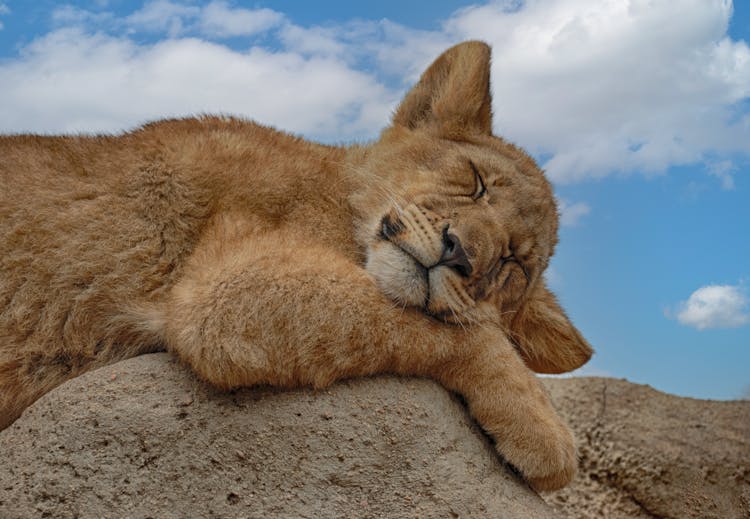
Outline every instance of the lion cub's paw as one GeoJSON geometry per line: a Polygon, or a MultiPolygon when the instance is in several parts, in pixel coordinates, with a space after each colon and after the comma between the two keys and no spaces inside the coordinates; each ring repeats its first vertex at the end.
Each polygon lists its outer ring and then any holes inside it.
{"type": "Polygon", "coordinates": [[[520,452],[514,464],[524,477],[536,491],[548,491],[560,489],[571,482],[577,472],[577,454],[573,435],[567,427],[561,424],[556,424],[551,427],[547,424],[538,427],[524,445],[526,452],[520,452]]]}

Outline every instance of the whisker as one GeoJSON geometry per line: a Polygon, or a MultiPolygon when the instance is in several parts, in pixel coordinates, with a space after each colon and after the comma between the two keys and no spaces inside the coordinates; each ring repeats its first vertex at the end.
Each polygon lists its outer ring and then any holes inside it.
{"type": "Polygon", "coordinates": [[[467,331],[466,328],[450,304],[448,304],[448,307],[452,314],[456,322],[464,331],[465,332],[467,331]]]}

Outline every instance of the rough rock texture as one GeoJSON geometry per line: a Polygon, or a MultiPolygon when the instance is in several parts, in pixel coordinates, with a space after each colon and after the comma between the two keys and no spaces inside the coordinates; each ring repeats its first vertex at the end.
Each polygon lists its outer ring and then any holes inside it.
{"type": "Polygon", "coordinates": [[[212,517],[376,517],[554,518],[557,514],[503,465],[457,399],[430,381],[386,377],[345,382],[323,392],[304,391],[244,390],[229,394],[217,392],[201,383],[165,353],[132,359],[79,377],[42,398],[0,436],[0,518],[55,517],[207,518],[212,517]]]}
{"type": "Polygon", "coordinates": [[[578,439],[580,456],[579,473],[573,484],[561,491],[545,496],[546,500],[557,507],[562,518],[620,518],[729,519],[750,518],[750,401],[721,402],[675,397],[644,386],[607,378],[570,379],[544,379],[555,405],[574,430],[578,439]]]}
{"type": "Polygon", "coordinates": [[[507,470],[457,399],[430,381],[384,377],[346,382],[323,392],[258,389],[226,394],[210,389],[164,353],[136,358],[78,377],[44,397],[0,435],[0,518],[53,517],[195,517],[330,517],[603,518],[750,519],[750,402],[714,402],[675,397],[624,381],[600,378],[544,379],[557,408],[576,432],[581,456],[580,473],[569,488],[544,496],[549,506],[507,470]]]}

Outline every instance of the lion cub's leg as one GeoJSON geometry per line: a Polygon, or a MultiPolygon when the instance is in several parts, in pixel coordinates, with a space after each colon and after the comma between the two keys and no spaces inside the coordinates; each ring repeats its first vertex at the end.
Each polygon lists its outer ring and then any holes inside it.
{"type": "Polygon", "coordinates": [[[341,378],[393,371],[394,361],[404,362],[413,373],[416,365],[453,354],[463,332],[427,317],[419,311],[397,307],[384,296],[364,269],[331,249],[276,235],[231,243],[207,243],[197,249],[186,268],[184,278],[172,289],[161,319],[166,347],[188,362],[202,378],[218,386],[227,388],[259,384],[293,387],[308,385],[323,387],[341,378]]]}
{"type": "Polygon", "coordinates": [[[571,481],[577,470],[577,457],[573,434],[557,415],[538,379],[525,365],[509,341],[501,334],[497,334],[490,342],[477,348],[461,359],[456,368],[440,370],[434,376],[447,387],[461,393],[466,399],[472,414],[480,424],[496,441],[496,447],[502,456],[521,471],[536,490],[553,490],[564,486],[571,481]]]}
{"type": "Polygon", "coordinates": [[[166,344],[204,379],[223,388],[263,384],[287,387],[306,386],[323,387],[341,378],[387,372],[432,377],[463,394],[481,425],[496,438],[499,452],[522,471],[538,489],[554,488],[568,483],[575,470],[575,453],[571,435],[556,416],[536,380],[498,329],[467,329],[439,322],[416,310],[399,308],[386,298],[363,269],[332,250],[287,239],[258,237],[244,242],[203,244],[196,252],[187,269],[185,278],[175,286],[162,318],[166,344]]]}

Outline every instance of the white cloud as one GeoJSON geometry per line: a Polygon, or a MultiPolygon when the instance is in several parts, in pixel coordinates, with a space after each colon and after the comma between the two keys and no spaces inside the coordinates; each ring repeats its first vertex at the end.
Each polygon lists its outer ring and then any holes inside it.
{"type": "Polygon", "coordinates": [[[560,213],[560,222],[562,226],[576,226],[582,218],[590,213],[590,207],[584,202],[571,203],[564,199],[559,198],[557,199],[558,205],[558,209],[560,213]]]}
{"type": "Polygon", "coordinates": [[[147,3],[139,10],[130,15],[126,19],[126,23],[130,26],[136,29],[156,32],[166,31],[172,37],[179,35],[185,30],[187,24],[200,15],[201,9],[197,6],[186,5],[166,0],[154,0],[147,3]]]}
{"type": "Polygon", "coordinates": [[[341,41],[339,32],[335,29],[318,27],[306,28],[292,24],[286,24],[280,29],[279,36],[285,47],[292,51],[300,53],[304,55],[318,55],[336,57],[340,59],[345,58],[349,47],[346,42],[341,41]]]}
{"type": "Polygon", "coordinates": [[[676,318],[681,324],[702,330],[710,328],[735,328],[750,323],[750,312],[748,308],[748,297],[740,286],[722,285],[708,285],[698,289],[691,294],[687,301],[679,303],[676,313],[676,318]]]}
{"type": "MultiPolygon", "coordinates": [[[[464,39],[481,38],[493,44],[493,86],[497,133],[546,158],[543,166],[554,181],[565,182],[629,171],[659,172],[674,165],[703,162],[726,190],[733,187],[733,168],[725,157],[750,155],[750,116],[743,101],[750,99],[750,50],[744,41],[733,41],[726,35],[732,9],[730,0],[559,0],[495,1],[458,10],[436,31],[420,31],[388,21],[353,21],[321,27],[297,25],[282,13],[268,9],[245,9],[223,0],[205,3],[153,0],[124,18],[107,12],[94,13],[67,7],[54,13],[60,29],[23,48],[18,59],[0,63],[1,110],[0,131],[108,130],[127,127],[143,119],[203,110],[237,112],[316,137],[324,135],[337,141],[355,135],[375,137],[403,91],[444,48],[464,39]],[[138,46],[137,34],[146,32],[176,41],[138,46]],[[226,37],[249,37],[246,51],[233,50],[220,42],[226,37]],[[71,27],[79,27],[80,43],[71,41],[71,27]],[[106,45],[102,50],[93,46],[99,39],[106,45]],[[18,84],[34,85],[23,93],[18,84]],[[62,49],[48,44],[60,39],[62,49]]],[[[572,204],[562,213],[568,224],[586,214],[586,204],[572,204]]]]}
{"type": "Polygon", "coordinates": [[[282,14],[267,8],[254,9],[232,8],[225,2],[215,0],[202,9],[200,20],[202,33],[222,37],[245,36],[265,31],[280,24],[285,19],[282,14]]]}
{"type": "Polygon", "coordinates": [[[553,263],[552,265],[548,266],[543,275],[548,287],[552,290],[555,291],[561,290],[564,286],[564,281],[562,276],[553,263]]]}
{"type": "Polygon", "coordinates": [[[731,160],[724,160],[708,164],[708,170],[710,174],[718,178],[723,190],[731,190],[735,189],[734,176],[733,176],[737,169],[731,160]]]}
{"type": "Polygon", "coordinates": [[[282,52],[272,53],[257,47],[247,52],[234,51],[225,46],[192,38],[164,40],[153,45],[138,45],[127,38],[87,34],[78,29],[60,29],[36,41],[25,49],[23,59],[0,66],[0,89],[6,113],[0,122],[0,129],[7,131],[117,131],[155,118],[208,112],[239,114],[292,131],[329,139],[368,136],[373,128],[386,125],[389,108],[395,100],[392,93],[380,85],[371,77],[334,60],[282,52]]]}
{"type": "Polygon", "coordinates": [[[625,2],[614,0],[529,0],[525,2],[495,2],[459,11],[446,25],[446,31],[459,36],[484,38],[493,44],[495,109],[498,131],[532,150],[552,155],[544,167],[556,181],[568,181],[628,171],[658,172],[672,165],[699,162],[709,151],[750,153],[750,125],[732,122],[736,103],[750,96],[750,50],[745,42],[732,41],[726,34],[732,8],[730,0],[636,0],[625,2]]]}
{"type": "Polygon", "coordinates": [[[416,82],[421,74],[440,53],[450,46],[464,40],[472,37],[468,35],[453,34],[449,31],[436,32],[415,30],[389,21],[384,20],[376,24],[364,25],[360,26],[360,32],[370,35],[362,41],[362,45],[366,51],[374,56],[381,69],[387,73],[402,77],[406,83],[416,82]]]}
{"type": "Polygon", "coordinates": [[[570,372],[558,374],[553,374],[539,375],[543,377],[556,378],[586,377],[604,377],[611,378],[615,375],[612,372],[593,366],[590,362],[570,372]]]}
{"type": "Polygon", "coordinates": [[[109,12],[94,12],[86,10],[70,5],[64,5],[57,8],[52,11],[52,20],[55,25],[63,27],[70,26],[95,25],[101,27],[109,26],[116,23],[113,14],[109,12]]]}
{"type": "MultiPolygon", "coordinates": [[[[283,14],[267,8],[250,9],[233,7],[225,1],[216,0],[204,5],[193,5],[167,0],[153,0],[144,4],[142,8],[124,18],[124,25],[132,32],[167,33],[171,38],[187,34],[200,34],[212,38],[222,38],[247,36],[266,31],[281,24],[285,19],[283,14]]],[[[66,6],[56,11],[80,10],[66,6]]]]}
{"type": "MultiPolygon", "coordinates": [[[[0,15],[3,15],[8,14],[11,12],[7,5],[3,3],[0,3],[0,15]]],[[[0,22],[0,30],[3,30],[4,26],[3,22],[1,20],[0,22]]]]}

